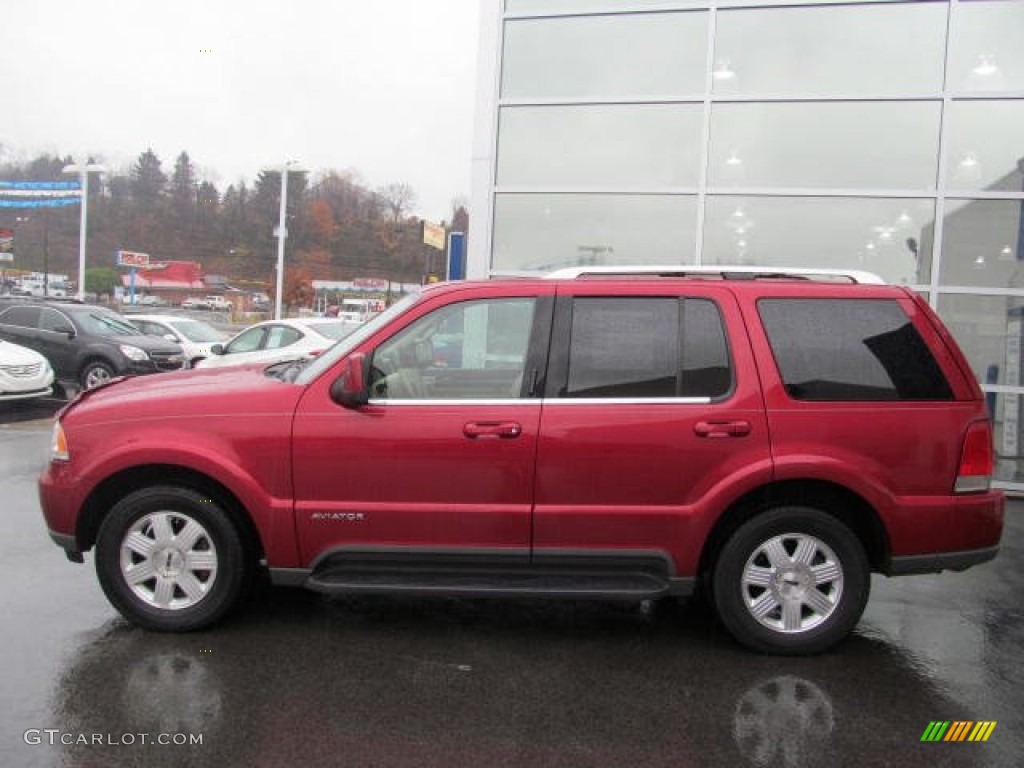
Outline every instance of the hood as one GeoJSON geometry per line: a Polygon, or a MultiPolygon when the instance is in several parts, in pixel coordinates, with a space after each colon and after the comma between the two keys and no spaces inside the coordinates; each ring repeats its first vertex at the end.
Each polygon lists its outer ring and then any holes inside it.
{"type": "Polygon", "coordinates": [[[0,341],[0,365],[9,365],[14,366],[31,365],[46,361],[45,358],[37,352],[22,346],[1,340],[0,341]]]}
{"type": "Polygon", "coordinates": [[[82,392],[65,411],[64,417],[83,423],[116,420],[120,421],[183,418],[189,417],[228,416],[244,419],[246,415],[288,412],[292,411],[305,388],[263,375],[264,365],[205,370],[197,369],[118,379],[109,384],[82,392]]]}
{"type": "Polygon", "coordinates": [[[138,347],[147,352],[162,352],[168,354],[180,353],[182,350],[180,345],[158,336],[151,336],[140,334],[135,335],[115,336],[105,336],[104,338],[119,344],[126,344],[138,347]]]}

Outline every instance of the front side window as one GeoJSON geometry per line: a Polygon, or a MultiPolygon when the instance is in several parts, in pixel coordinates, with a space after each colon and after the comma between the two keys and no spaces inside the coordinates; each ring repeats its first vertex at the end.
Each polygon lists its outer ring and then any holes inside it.
{"type": "Polygon", "coordinates": [[[236,353],[251,352],[260,349],[266,330],[263,326],[244,331],[231,342],[226,349],[226,353],[236,353]]]}
{"type": "Polygon", "coordinates": [[[48,308],[44,308],[40,314],[38,327],[43,330],[56,331],[60,328],[65,328],[73,327],[68,318],[58,311],[48,308]]]}
{"type": "Polygon", "coordinates": [[[381,345],[373,354],[371,368],[371,398],[378,400],[473,399],[507,399],[520,397],[536,301],[532,297],[473,301],[446,306],[420,319],[381,345]]]}
{"type": "Polygon", "coordinates": [[[265,345],[265,349],[277,349],[289,346],[302,338],[303,334],[296,329],[285,326],[274,326],[269,331],[267,341],[265,345]]]}
{"type": "Polygon", "coordinates": [[[724,328],[717,306],[709,300],[648,297],[576,298],[573,304],[566,387],[558,394],[567,398],[671,398],[684,397],[717,398],[729,393],[732,379],[724,328]]]}
{"type": "Polygon", "coordinates": [[[945,377],[930,350],[900,305],[893,300],[763,299],[757,305],[777,364],[788,394],[796,400],[825,401],[951,400],[953,396],[945,377]]]}

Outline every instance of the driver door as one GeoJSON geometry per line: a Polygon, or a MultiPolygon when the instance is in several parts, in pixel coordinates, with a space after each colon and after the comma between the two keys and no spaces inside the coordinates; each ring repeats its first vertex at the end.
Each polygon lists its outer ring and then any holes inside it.
{"type": "Polygon", "coordinates": [[[541,403],[537,380],[545,357],[552,305],[550,298],[509,285],[499,297],[444,304],[444,294],[411,311],[402,328],[385,338],[376,337],[362,347],[370,373],[370,401],[362,408],[346,409],[331,401],[328,390],[335,376],[329,373],[310,386],[297,411],[294,428],[294,473],[297,526],[302,560],[309,563],[329,553],[364,551],[432,557],[471,556],[475,558],[529,559],[535,461],[541,403]]]}

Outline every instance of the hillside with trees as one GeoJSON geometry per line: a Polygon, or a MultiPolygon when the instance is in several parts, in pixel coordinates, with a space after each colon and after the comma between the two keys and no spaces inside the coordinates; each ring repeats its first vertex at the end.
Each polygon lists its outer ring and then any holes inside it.
{"type": "MultiPolygon", "coordinates": [[[[116,250],[143,251],[157,260],[199,261],[207,274],[218,274],[240,283],[268,284],[273,281],[278,243],[273,234],[279,218],[280,173],[262,172],[251,184],[241,181],[221,189],[199,176],[187,152],[181,152],[169,167],[149,148],[126,169],[92,177],[89,186],[88,245],[89,267],[112,267],[116,250]]],[[[330,170],[304,174],[289,173],[287,208],[287,280],[346,280],[356,277],[379,277],[398,282],[419,282],[427,269],[443,272],[442,254],[422,244],[421,221],[412,214],[416,204],[415,192],[406,184],[394,183],[372,191],[363,185],[355,172],[330,170]]],[[[64,208],[0,209],[0,226],[14,226],[16,234],[16,260],[9,268],[72,274],[77,272],[79,205],[64,208]]],[[[73,160],[44,154],[28,162],[0,164],[0,181],[67,181],[73,179],[60,171],[73,160]]],[[[462,227],[469,223],[465,209],[457,204],[452,216],[462,227]]]]}

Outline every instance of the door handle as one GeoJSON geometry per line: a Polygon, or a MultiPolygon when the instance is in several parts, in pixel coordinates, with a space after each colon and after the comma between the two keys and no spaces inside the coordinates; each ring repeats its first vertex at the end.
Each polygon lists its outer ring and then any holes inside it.
{"type": "Polygon", "coordinates": [[[741,437],[749,435],[751,431],[751,426],[749,422],[741,420],[733,421],[705,421],[697,422],[694,426],[694,432],[699,437],[711,438],[732,437],[741,437]]]}
{"type": "Polygon", "coordinates": [[[482,437],[494,437],[506,439],[517,438],[522,432],[522,428],[520,424],[515,422],[469,422],[464,425],[463,432],[466,437],[472,439],[476,439],[482,437]]]}

